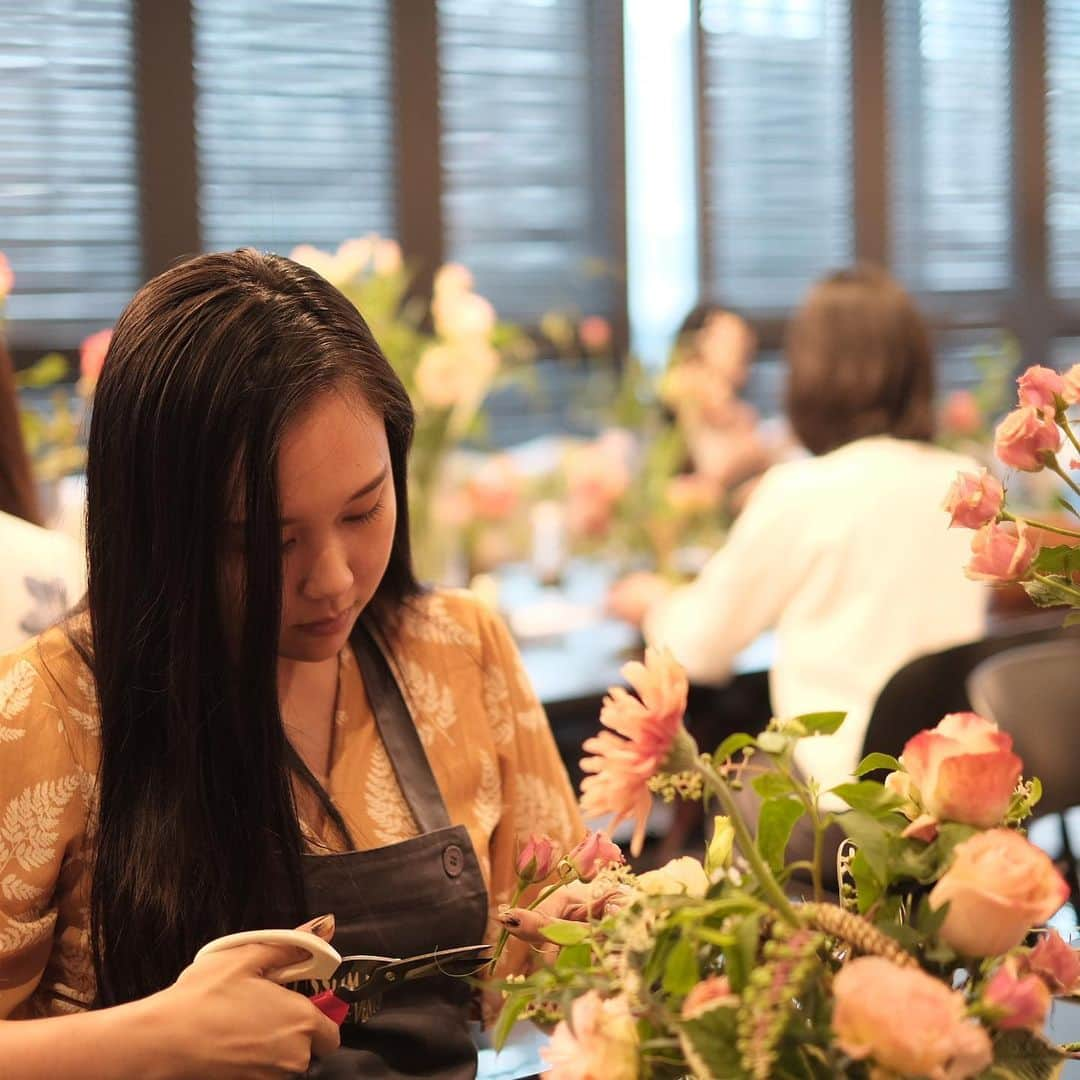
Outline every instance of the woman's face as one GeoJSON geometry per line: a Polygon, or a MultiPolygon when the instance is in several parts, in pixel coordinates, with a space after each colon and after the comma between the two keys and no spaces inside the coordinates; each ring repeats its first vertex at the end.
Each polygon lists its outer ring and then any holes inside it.
{"type": "Polygon", "coordinates": [[[396,499],[384,422],[355,394],[332,391],[320,397],[285,430],[278,460],[278,473],[283,592],[278,654],[293,661],[316,662],[334,657],[344,645],[360,613],[371,600],[384,574],[390,557],[396,521],[396,499]]]}

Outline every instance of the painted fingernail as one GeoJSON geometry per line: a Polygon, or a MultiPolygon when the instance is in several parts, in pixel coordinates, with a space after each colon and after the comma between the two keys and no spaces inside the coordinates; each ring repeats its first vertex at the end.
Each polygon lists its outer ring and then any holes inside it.
{"type": "Polygon", "coordinates": [[[301,929],[320,936],[328,933],[332,934],[335,927],[335,918],[332,913],[320,916],[302,925],[301,929]]]}
{"type": "Polygon", "coordinates": [[[520,919],[517,917],[508,913],[503,913],[499,915],[499,920],[506,928],[516,928],[520,927],[521,923],[520,919]]]}

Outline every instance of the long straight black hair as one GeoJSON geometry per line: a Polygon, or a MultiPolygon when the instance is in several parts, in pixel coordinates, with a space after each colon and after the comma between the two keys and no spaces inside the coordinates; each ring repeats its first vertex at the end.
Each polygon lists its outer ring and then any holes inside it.
{"type": "Polygon", "coordinates": [[[96,678],[101,718],[101,757],[91,893],[91,943],[101,1005],[144,996],[171,983],[205,941],[224,933],[304,916],[300,837],[289,774],[295,756],[284,737],[278,703],[276,669],[282,586],[276,464],[283,431],[318,395],[338,389],[356,392],[385,421],[398,514],[389,565],[367,613],[388,634],[396,611],[417,589],[410,556],[405,468],[415,420],[408,396],[357,310],[316,273],[284,258],[242,250],[196,257],[154,278],[136,294],[116,325],[95,396],[87,457],[90,640],[80,643],[96,678]],[[232,499],[245,510],[243,610],[228,613],[223,580],[225,523],[232,499]]]}

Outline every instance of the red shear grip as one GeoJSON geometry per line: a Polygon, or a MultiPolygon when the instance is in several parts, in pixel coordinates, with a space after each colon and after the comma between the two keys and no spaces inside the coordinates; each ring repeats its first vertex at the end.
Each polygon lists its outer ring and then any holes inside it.
{"type": "Polygon", "coordinates": [[[349,1005],[335,994],[332,990],[326,990],[310,998],[311,1002],[325,1015],[340,1027],[349,1012],[349,1005]]]}

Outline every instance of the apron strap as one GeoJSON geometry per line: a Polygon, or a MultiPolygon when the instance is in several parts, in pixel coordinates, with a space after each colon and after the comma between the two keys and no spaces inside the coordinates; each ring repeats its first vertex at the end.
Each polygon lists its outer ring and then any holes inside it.
{"type": "Polygon", "coordinates": [[[449,815],[418,732],[402,693],[385,656],[365,622],[360,620],[353,636],[354,650],[379,733],[405,799],[421,832],[428,833],[451,825],[449,815]]]}

